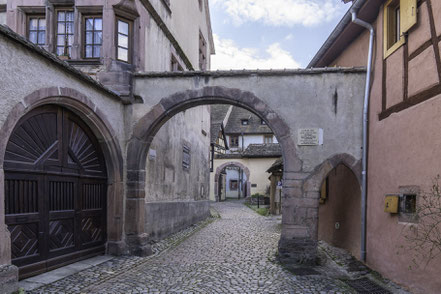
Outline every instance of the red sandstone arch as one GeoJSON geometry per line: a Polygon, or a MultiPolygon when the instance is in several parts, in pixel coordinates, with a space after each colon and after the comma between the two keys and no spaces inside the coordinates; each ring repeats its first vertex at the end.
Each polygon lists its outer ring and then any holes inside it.
{"type": "MultiPolygon", "coordinates": [[[[93,133],[98,140],[106,162],[108,177],[107,199],[108,203],[107,220],[107,251],[112,254],[122,254],[124,249],[123,242],[123,226],[122,222],[123,218],[123,159],[121,149],[115,132],[112,128],[105,115],[88,97],[73,89],[69,88],[50,87],[41,89],[34,92],[25,97],[22,102],[16,104],[10,112],[0,131],[0,136],[3,140],[0,143],[0,166],[3,166],[3,162],[7,143],[11,134],[21,117],[36,108],[45,105],[57,105],[65,107],[73,112],[86,122],[93,133]]],[[[0,199],[4,200],[4,183],[0,180],[0,199]]],[[[3,175],[3,170],[1,169],[1,178],[3,175]]]]}
{"type": "Polygon", "coordinates": [[[250,196],[251,185],[250,178],[250,172],[248,168],[244,165],[239,162],[232,161],[225,163],[218,167],[215,174],[214,181],[215,181],[214,185],[215,198],[219,200],[218,190],[219,180],[220,174],[224,168],[231,166],[235,166],[241,168],[245,173],[247,177],[246,185],[247,189],[246,188],[247,193],[246,197],[250,196]]]}
{"type": "MultiPolygon", "coordinates": [[[[132,136],[127,145],[127,182],[126,215],[125,230],[130,251],[134,254],[141,255],[148,254],[149,248],[144,226],[145,220],[144,212],[145,182],[146,173],[145,169],[147,153],[156,133],[173,115],[192,107],[209,104],[229,104],[247,109],[265,120],[273,131],[281,146],[284,163],[284,177],[293,178],[287,174],[301,172],[302,163],[297,156],[296,146],[291,136],[290,129],[280,116],[275,112],[262,100],[257,97],[251,92],[223,87],[215,86],[213,87],[206,87],[196,90],[189,90],[176,93],[163,99],[156,105],[137,122],[133,130],[132,136]]],[[[288,188],[284,194],[285,198],[297,197],[288,188]]]]}

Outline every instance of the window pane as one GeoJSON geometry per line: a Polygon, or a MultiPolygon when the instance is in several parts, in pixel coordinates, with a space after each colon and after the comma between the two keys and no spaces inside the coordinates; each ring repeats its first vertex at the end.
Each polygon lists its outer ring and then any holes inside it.
{"type": "Polygon", "coordinates": [[[95,18],[95,30],[97,30],[101,31],[102,29],[102,19],[100,18],[95,18]]]}
{"type": "Polygon", "coordinates": [[[64,46],[65,42],[65,35],[60,35],[58,36],[57,37],[57,45],[60,46],[64,46]]]}
{"type": "Polygon", "coordinates": [[[74,12],[72,11],[68,12],[66,12],[66,21],[68,21],[73,22],[74,20],[74,12]]]}
{"type": "Polygon", "coordinates": [[[86,26],[86,30],[90,31],[93,30],[93,18],[86,18],[85,21],[86,26]]]}
{"type": "Polygon", "coordinates": [[[64,48],[62,47],[57,47],[56,53],[58,54],[56,55],[63,55],[64,51],[64,48]]]}
{"type": "Polygon", "coordinates": [[[86,44],[93,44],[93,33],[91,32],[86,32],[86,44]]]}
{"type": "Polygon", "coordinates": [[[86,46],[85,51],[85,57],[87,58],[91,58],[93,57],[92,52],[93,49],[92,46],[86,46]]]}
{"type": "Polygon", "coordinates": [[[36,43],[37,41],[37,33],[38,32],[33,31],[29,32],[29,41],[33,43],[36,43]]]}
{"type": "Polygon", "coordinates": [[[43,31],[44,32],[39,32],[38,35],[38,44],[40,45],[44,45],[45,43],[45,32],[43,31]]]}
{"type": "Polygon", "coordinates": [[[46,28],[46,21],[43,17],[43,19],[39,19],[39,30],[45,30],[46,28]]]}
{"type": "Polygon", "coordinates": [[[128,35],[129,26],[128,23],[118,20],[118,32],[123,34],[128,35]]]}
{"type": "Polygon", "coordinates": [[[100,52],[101,50],[101,46],[94,46],[93,49],[93,57],[96,57],[97,58],[101,56],[100,52]]]}
{"type": "Polygon", "coordinates": [[[95,32],[94,35],[94,43],[97,44],[102,44],[102,32],[95,32]]]}
{"type": "Polygon", "coordinates": [[[128,37],[126,36],[120,35],[119,33],[118,38],[118,46],[125,47],[123,48],[128,48],[128,37]]]}
{"type": "Polygon", "coordinates": [[[69,34],[73,34],[74,32],[74,24],[72,23],[66,23],[67,27],[67,33],[69,34]]]}
{"type": "Polygon", "coordinates": [[[58,26],[57,32],[60,34],[64,34],[65,32],[65,23],[60,22],[59,21],[58,26]]]}
{"type": "Polygon", "coordinates": [[[73,35],[69,35],[68,38],[68,44],[69,46],[73,45],[74,37],[73,35]]]}
{"type": "Polygon", "coordinates": [[[32,30],[37,30],[38,24],[37,25],[38,19],[34,18],[31,18],[30,21],[29,29],[32,30]]]}
{"type": "Polygon", "coordinates": [[[64,21],[65,19],[65,12],[61,11],[59,12],[58,13],[58,21],[64,21]]]}
{"type": "Polygon", "coordinates": [[[118,49],[118,59],[121,60],[128,62],[128,51],[127,49],[119,48],[118,49]]]}

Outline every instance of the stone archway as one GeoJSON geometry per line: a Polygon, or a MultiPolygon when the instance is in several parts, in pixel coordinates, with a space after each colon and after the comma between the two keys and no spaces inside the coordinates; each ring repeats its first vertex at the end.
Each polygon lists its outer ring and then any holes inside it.
{"type": "Polygon", "coordinates": [[[214,182],[215,199],[219,199],[220,196],[218,194],[218,189],[220,174],[224,169],[230,166],[235,166],[241,168],[245,172],[247,179],[246,183],[246,187],[247,195],[244,196],[249,198],[251,189],[250,175],[250,172],[248,168],[244,165],[239,162],[232,161],[223,164],[220,166],[216,168],[216,171],[214,179],[215,184],[214,182]]]}
{"type": "MultiPolygon", "coordinates": [[[[26,114],[39,107],[46,105],[57,105],[68,109],[74,113],[87,124],[98,141],[98,145],[101,147],[105,161],[106,161],[108,182],[107,187],[107,199],[108,203],[107,216],[107,252],[114,254],[122,254],[124,249],[122,235],[123,223],[122,225],[123,215],[123,159],[121,149],[115,133],[103,112],[87,97],[74,89],[66,88],[53,87],[38,90],[25,97],[22,102],[16,104],[9,114],[0,130],[0,136],[5,139],[0,142],[0,180],[0,218],[4,221],[4,176],[3,163],[5,155],[6,145],[13,130],[20,119],[26,114]]],[[[0,252],[3,260],[0,263],[10,264],[11,259],[10,252],[9,232],[2,222],[0,233],[2,240],[8,240],[0,243],[0,252]]]]}
{"type": "MultiPolygon", "coordinates": [[[[145,180],[146,174],[145,169],[147,153],[155,135],[164,123],[174,115],[189,108],[201,105],[212,104],[229,104],[247,109],[265,120],[276,136],[281,147],[284,161],[284,177],[286,181],[286,189],[284,189],[284,199],[290,199],[297,197],[302,197],[301,191],[296,190],[293,180],[297,180],[297,174],[302,170],[302,162],[297,156],[296,147],[292,138],[290,128],[278,114],[270,108],[267,104],[250,92],[216,86],[214,87],[207,87],[197,90],[189,90],[176,93],[162,99],[137,121],[134,127],[132,136],[127,145],[127,188],[125,229],[129,249],[132,254],[141,255],[148,255],[151,251],[148,241],[148,236],[145,232],[145,211],[144,207],[145,189],[145,180]]],[[[302,239],[311,237],[304,233],[310,231],[306,228],[300,231],[294,227],[287,225],[282,233],[282,241],[286,235],[288,239],[299,237],[302,239]]],[[[291,210],[292,207],[288,204],[283,209],[291,210]]],[[[310,250],[309,246],[303,250],[310,250]]]]}
{"type": "MultiPolygon", "coordinates": [[[[357,180],[361,190],[361,160],[357,160],[352,156],[348,154],[338,154],[329,158],[315,168],[311,173],[304,174],[304,180],[295,180],[298,188],[302,192],[303,198],[293,198],[295,209],[293,214],[289,215],[283,215],[283,218],[294,218],[293,222],[299,224],[305,224],[307,229],[309,230],[308,235],[311,238],[304,239],[304,245],[312,248],[316,248],[316,244],[318,240],[318,216],[320,192],[321,186],[327,175],[339,165],[342,164],[352,171],[357,180]]],[[[286,258],[299,263],[304,263],[308,261],[308,256],[303,255],[301,251],[293,252],[291,249],[297,245],[298,240],[292,239],[279,245],[279,252],[282,258],[286,258]]],[[[284,189],[286,189],[286,183],[284,183],[284,189]]]]}

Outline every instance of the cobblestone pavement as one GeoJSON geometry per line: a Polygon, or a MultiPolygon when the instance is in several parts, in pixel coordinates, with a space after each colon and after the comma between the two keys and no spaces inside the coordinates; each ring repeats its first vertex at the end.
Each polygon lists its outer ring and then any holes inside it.
{"type": "Polygon", "coordinates": [[[221,218],[205,222],[181,232],[154,246],[157,255],[148,258],[132,257],[119,257],[93,268],[88,269],[34,291],[31,293],[354,293],[347,285],[339,280],[321,275],[295,276],[283,268],[276,260],[277,243],[280,237],[280,226],[275,218],[265,217],[259,215],[238,201],[213,204],[214,209],[219,213],[221,218]]]}

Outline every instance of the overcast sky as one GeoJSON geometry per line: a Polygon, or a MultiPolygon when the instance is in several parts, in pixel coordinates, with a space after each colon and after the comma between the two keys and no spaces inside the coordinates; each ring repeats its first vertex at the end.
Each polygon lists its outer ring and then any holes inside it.
{"type": "Polygon", "coordinates": [[[349,8],[351,4],[343,4],[341,0],[209,0],[216,53],[212,58],[212,70],[221,69],[264,69],[303,68],[307,65],[342,17],[349,8]]]}

